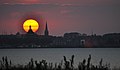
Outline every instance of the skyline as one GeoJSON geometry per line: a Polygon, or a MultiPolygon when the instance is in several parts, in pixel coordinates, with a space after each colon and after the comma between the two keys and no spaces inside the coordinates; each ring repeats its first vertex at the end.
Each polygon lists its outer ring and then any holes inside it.
{"type": "MultiPolygon", "coordinates": [[[[1,35],[4,31],[8,33],[13,33],[20,32],[20,29],[18,29],[23,27],[20,27],[22,21],[20,21],[26,14],[31,13],[33,13],[30,15],[34,15],[34,14],[41,17],[42,15],[43,19],[42,19],[44,22],[43,21],[44,25],[47,20],[48,24],[48,28],[51,36],[52,35],[62,35],[67,32],[77,32],[81,33],[92,34],[92,32],[99,35],[107,33],[120,33],[120,19],[119,21],[120,15],[120,1],[118,0],[103,0],[99,1],[93,0],[90,1],[86,0],[71,0],[67,1],[51,0],[52,1],[46,0],[42,1],[36,0],[22,0],[24,1],[17,0],[13,1],[5,0],[1,0],[0,3],[0,9],[1,7],[0,14],[0,33],[1,35]]],[[[39,35],[39,32],[38,33],[39,35]]]]}

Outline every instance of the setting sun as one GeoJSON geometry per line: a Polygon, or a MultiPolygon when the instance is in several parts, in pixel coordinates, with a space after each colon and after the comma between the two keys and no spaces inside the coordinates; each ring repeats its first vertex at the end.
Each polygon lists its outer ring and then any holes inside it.
{"type": "Polygon", "coordinates": [[[32,31],[35,32],[38,30],[39,26],[38,22],[36,20],[32,19],[29,19],[25,21],[23,25],[23,29],[27,32],[29,31],[31,25],[31,27],[32,31]]]}

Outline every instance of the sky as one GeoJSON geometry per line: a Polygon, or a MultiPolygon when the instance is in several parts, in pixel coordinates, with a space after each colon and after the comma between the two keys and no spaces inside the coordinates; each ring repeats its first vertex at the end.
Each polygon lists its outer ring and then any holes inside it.
{"type": "MultiPolygon", "coordinates": [[[[23,19],[28,18],[32,18],[37,17],[37,20],[40,21],[40,25],[45,23],[47,21],[50,35],[56,35],[60,36],[64,34],[64,33],[77,32],[83,34],[81,33],[91,34],[93,33],[98,35],[102,35],[108,33],[120,33],[120,0],[0,0],[0,34],[14,34],[18,32],[23,33],[24,33],[22,30],[23,19]],[[33,16],[34,14],[34,17],[33,16]]],[[[43,27],[43,31],[39,30],[38,31],[37,33],[39,34],[43,34],[44,29],[43,27]]],[[[39,27],[42,28],[42,27],[43,26],[39,27]]]]}

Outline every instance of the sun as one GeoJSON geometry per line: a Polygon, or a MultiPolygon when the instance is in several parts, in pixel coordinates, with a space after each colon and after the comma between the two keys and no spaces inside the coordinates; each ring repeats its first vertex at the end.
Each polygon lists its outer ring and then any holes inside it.
{"type": "Polygon", "coordinates": [[[23,28],[25,31],[26,32],[30,31],[29,30],[31,25],[31,28],[34,33],[35,32],[39,29],[39,25],[37,21],[33,19],[29,19],[25,20],[25,22],[23,24],[23,28]]]}

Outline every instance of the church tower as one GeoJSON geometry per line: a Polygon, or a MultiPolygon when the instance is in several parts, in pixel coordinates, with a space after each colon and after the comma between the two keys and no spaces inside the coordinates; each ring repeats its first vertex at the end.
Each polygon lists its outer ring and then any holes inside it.
{"type": "Polygon", "coordinates": [[[29,35],[33,35],[34,33],[31,28],[31,26],[28,27],[30,28],[29,31],[26,33],[29,35]]]}
{"type": "Polygon", "coordinates": [[[46,21],[46,26],[44,34],[45,36],[49,36],[48,25],[47,27],[47,23],[46,21]]]}

